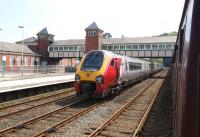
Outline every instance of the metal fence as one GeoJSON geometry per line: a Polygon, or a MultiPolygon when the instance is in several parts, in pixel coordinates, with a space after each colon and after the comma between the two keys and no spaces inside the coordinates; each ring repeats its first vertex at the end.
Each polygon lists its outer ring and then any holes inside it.
{"type": "Polygon", "coordinates": [[[76,71],[76,67],[72,66],[68,66],[54,65],[37,65],[33,66],[23,66],[23,70],[21,66],[5,66],[4,69],[1,65],[0,68],[0,72],[3,78],[4,77],[13,77],[25,75],[42,74],[59,73],[70,72],[74,72],[76,71]]]}

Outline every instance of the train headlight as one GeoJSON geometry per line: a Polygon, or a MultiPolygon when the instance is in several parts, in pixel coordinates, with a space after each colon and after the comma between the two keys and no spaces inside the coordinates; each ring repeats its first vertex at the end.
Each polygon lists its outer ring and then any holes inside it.
{"type": "Polygon", "coordinates": [[[77,73],[75,76],[75,81],[79,82],[80,81],[80,77],[77,73]]]}
{"type": "Polygon", "coordinates": [[[99,83],[103,83],[103,76],[102,75],[97,77],[96,78],[96,82],[99,83]]]}

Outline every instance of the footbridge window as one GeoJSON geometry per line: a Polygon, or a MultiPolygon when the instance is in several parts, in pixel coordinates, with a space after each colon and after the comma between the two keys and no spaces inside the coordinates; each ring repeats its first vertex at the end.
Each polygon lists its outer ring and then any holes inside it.
{"type": "Polygon", "coordinates": [[[152,47],[153,50],[158,50],[158,44],[153,44],[152,47]]]}
{"type": "Polygon", "coordinates": [[[134,50],[138,50],[138,45],[132,45],[132,49],[134,50]]]}

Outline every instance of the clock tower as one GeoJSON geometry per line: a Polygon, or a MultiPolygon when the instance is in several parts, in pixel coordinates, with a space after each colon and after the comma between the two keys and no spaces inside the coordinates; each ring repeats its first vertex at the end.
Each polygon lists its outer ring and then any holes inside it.
{"type": "Polygon", "coordinates": [[[41,63],[44,64],[48,64],[48,57],[49,59],[48,51],[48,46],[53,43],[54,39],[54,35],[48,33],[47,28],[42,29],[40,32],[37,33],[38,39],[38,51],[40,55],[42,55],[41,59],[41,63]]]}
{"type": "Polygon", "coordinates": [[[100,50],[102,46],[102,36],[103,30],[99,29],[96,23],[94,21],[92,24],[88,26],[85,30],[86,31],[85,46],[85,51],[86,53],[90,51],[91,50],[100,50]]]}

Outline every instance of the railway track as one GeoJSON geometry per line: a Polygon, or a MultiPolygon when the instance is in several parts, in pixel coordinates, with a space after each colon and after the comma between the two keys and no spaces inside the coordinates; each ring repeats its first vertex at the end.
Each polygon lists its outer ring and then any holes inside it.
{"type": "Polygon", "coordinates": [[[32,96],[20,99],[19,99],[12,101],[11,101],[0,103],[0,111],[5,109],[8,108],[9,108],[21,105],[22,104],[28,103],[36,101],[39,101],[47,98],[52,97],[59,95],[66,94],[66,92],[74,91],[73,90],[73,88],[67,88],[69,89],[61,90],[53,92],[44,93],[39,95],[32,96]]]}
{"type": "MultiPolygon", "coordinates": [[[[16,123],[11,126],[7,128],[3,128],[0,132],[0,137],[6,137],[10,136],[14,137],[19,136],[30,136],[35,137],[46,136],[51,133],[54,132],[58,131],[59,134],[59,129],[67,124],[72,122],[81,116],[91,111],[95,108],[96,108],[104,102],[100,102],[96,103],[95,102],[91,103],[91,99],[87,104],[84,100],[76,100],[76,101],[65,106],[61,108],[55,110],[48,113],[43,114],[28,120],[24,122],[24,121],[16,123]]],[[[162,77],[164,76],[158,76],[158,75],[154,77],[161,78],[155,81],[148,85],[154,84],[154,88],[148,86],[143,88],[142,88],[141,92],[137,94],[137,95],[131,103],[126,103],[128,110],[124,109],[117,112],[114,114],[118,113],[120,113],[113,117],[115,118],[109,118],[112,119],[106,126],[99,126],[102,128],[96,128],[90,128],[94,130],[91,132],[89,136],[112,136],[112,134],[112,133],[116,133],[113,136],[124,136],[129,135],[127,136],[134,135],[134,133],[133,132],[137,130],[136,135],[142,126],[145,120],[145,118],[143,115],[144,111],[148,106],[149,105],[145,106],[145,102],[149,102],[150,104],[150,98],[156,97],[156,95],[155,88],[158,89],[162,82],[162,77]],[[122,125],[116,125],[112,126],[113,123],[116,124],[122,123],[122,125]],[[143,122],[139,122],[139,120],[137,119],[144,119],[143,122]],[[125,112],[127,114],[124,116],[120,114],[125,112]],[[131,128],[130,122],[134,123],[131,128]],[[137,126],[138,122],[141,126],[137,126]],[[123,121],[127,122],[124,125],[123,121]],[[146,95],[145,94],[145,93],[150,93],[146,95]],[[144,118],[140,118],[143,116],[144,118]],[[114,120],[114,122],[111,121],[114,120]],[[117,119],[119,118],[120,120],[117,119]]],[[[150,108],[147,110],[150,111],[150,108]]]]}
{"type": "Polygon", "coordinates": [[[108,119],[100,126],[97,128],[90,127],[94,131],[90,133],[86,132],[87,136],[89,133],[89,137],[103,136],[116,137],[124,137],[129,136],[136,137],[138,133],[141,129],[150,111],[154,101],[162,84],[164,80],[161,78],[167,74],[165,73],[160,76],[159,76],[150,84],[142,89],[141,90],[140,92],[129,101],[121,108],[108,119]]]}
{"type": "Polygon", "coordinates": [[[79,117],[83,115],[94,108],[101,104],[103,102],[99,103],[88,101],[88,99],[81,99],[79,100],[74,102],[70,104],[59,109],[53,111],[49,113],[39,116],[38,117],[19,124],[15,125],[12,127],[0,131],[0,135],[1,137],[10,136],[33,136],[35,137],[44,136],[49,133],[56,131],[56,129],[65,124],[70,122],[79,117]]]}
{"type": "MultiPolygon", "coordinates": [[[[48,104],[55,102],[56,102],[65,98],[70,98],[75,97],[75,94],[70,93],[66,94],[68,93],[65,91],[64,92],[60,92],[52,95],[48,95],[43,97],[38,98],[29,100],[27,101],[16,103],[12,105],[7,106],[0,108],[0,119],[2,119],[8,117],[12,115],[16,115],[16,114],[20,113],[36,108],[41,107],[48,104]]],[[[74,90],[70,88],[68,91],[69,92],[74,90]]]]}

